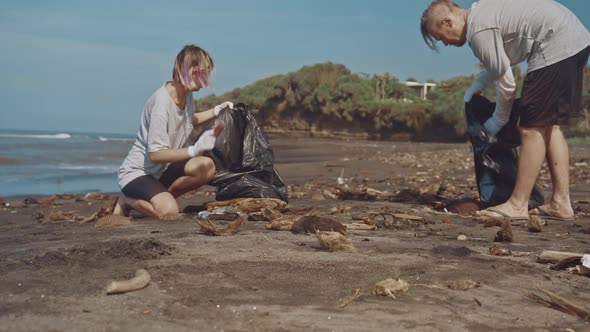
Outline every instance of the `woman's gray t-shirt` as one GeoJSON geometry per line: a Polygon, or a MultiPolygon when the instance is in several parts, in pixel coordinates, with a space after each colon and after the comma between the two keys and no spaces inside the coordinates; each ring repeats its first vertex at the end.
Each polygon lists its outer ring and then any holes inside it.
{"type": "Polygon", "coordinates": [[[575,55],[590,45],[590,33],[571,11],[556,1],[550,0],[483,0],[473,4],[468,14],[467,31],[467,40],[475,56],[480,60],[487,70],[492,80],[496,80],[511,66],[527,61],[528,65],[527,73],[543,68],[575,55]]]}
{"type": "Polygon", "coordinates": [[[187,94],[185,110],[179,109],[170,96],[164,84],[147,100],[142,113],[140,126],[134,143],[118,172],[118,182],[121,189],[134,179],[144,175],[153,175],[158,179],[169,164],[156,164],[151,161],[148,155],[149,152],[155,152],[164,149],[178,149],[185,146],[193,128],[192,121],[195,110],[192,93],[187,94]]]}

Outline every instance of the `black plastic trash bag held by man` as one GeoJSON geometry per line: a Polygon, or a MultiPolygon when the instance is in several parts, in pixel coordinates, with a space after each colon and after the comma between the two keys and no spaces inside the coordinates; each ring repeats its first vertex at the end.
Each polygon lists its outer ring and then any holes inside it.
{"type": "Polygon", "coordinates": [[[421,17],[421,31],[426,44],[432,49],[438,50],[436,42],[441,41],[446,45],[461,46],[468,44],[485,69],[464,96],[468,102],[474,94],[478,94],[490,83],[495,82],[497,103],[493,116],[485,122],[484,127],[490,136],[495,136],[508,121],[515,97],[516,85],[511,67],[526,61],[528,66],[520,102],[520,127],[521,147],[515,188],[507,202],[481,211],[479,215],[495,218],[526,218],[530,214],[542,214],[561,219],[570,219],[574,217],[569,194],[569,153],[567,143],[560,127],[567,124],[581,110],[581,94],[584,68],[587,63],[590,50],[590,33],[570,10],[553,0],[482,0],[473,4],[470,9],[465,9],[449,0],[434,0],[421,17]],[[547,159],[552,181],[552,195],[547,204],[528,211],[528,202],[537,177],[545,159],[547,159]]]}
{"type": "MultiPolygon", "coordinates": [[[[518,155],[517,148],[521,143],[517,124],[519,116],[518,108],[520,103],[518,99],[514,102],[508,123],[500,130],[496,136],[489,136],[483,126],[488,119],[493,115],[495,108],[495,103],[480,95],[474,95],[469,102],[465,103],[465,116],[467,132],[473,151],[476,180],[482,208],[502,204],[509,199],[515,186],[518,167],[518,155]]],[[[540,188],[535,185],[529,200],[529,208],[536,208],[545,202],[540,188]]]]}

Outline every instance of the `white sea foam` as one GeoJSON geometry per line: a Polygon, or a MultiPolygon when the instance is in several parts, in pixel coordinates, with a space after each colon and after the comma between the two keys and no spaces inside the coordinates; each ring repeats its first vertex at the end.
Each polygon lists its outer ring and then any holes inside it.
{"type": "Polygon", "coordinates": [[[68,139],[72,138],[72,135],[65,133],[61,133],[57,134],[41,134],[37,135],[15,134],[0,134],[0,137],[17,138],[41,139],[68,139]]]}
{"type": "Polygon", "coordinates": [[[101,136],[98,136],[97,139],[102,142],[114,141],[123,142],[133,142],[134,140],[135,139],[123,138],[109,138],[101,136]]]}
{"type": "Polygon", "coordinates": [[[64,164],[58,165],[58,169],[76,171],[76,170],[81,171],[88,171],[94,173],[116,173],[120,167],[117,165],[86,165],[64,164]]]}

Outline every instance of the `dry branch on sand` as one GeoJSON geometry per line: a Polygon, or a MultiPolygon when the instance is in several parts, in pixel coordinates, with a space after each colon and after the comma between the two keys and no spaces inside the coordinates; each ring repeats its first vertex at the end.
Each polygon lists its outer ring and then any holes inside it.
{"type": "Polygon", "coordinates": [[[396,300],[396,294],[402,293],[408,291],[410,285],[405,281],[401,279],[396,280],[390,278],[379,282],[375,285],[373,293],[378,296],[390,296],[396,300]]]}
{"type": "Polygon", "coordinates": [[[239,198],[225,201],[218,201],[210,202],[206,204],[208,210],[211,211],[218,208],[229,206],[233,206],[246,213],[250,213],[257,212],[264,208],[272,210],[281,210],[287,206],[287,202],[278,199],[268,198],[239,198]]]}
{"type": "Polygon", "coordinates": [[[361,297],[364,293],[362,289],[361,288],[357,288],[352,295],[342,300],[341,301],[339,308],[342,308],[346,306],[355,300],[361,297]]]}
{"type": "Polygon", "coordinates": [[[537,289],[542,292],[549,297],[546,299],[538,295],[533,293],[529,293],[529,298],[539,303],[568,314],[577,316],[586,321],[590,322],[590,311],[575,303],[567,299],[549,291],[541,288],[537,289]]]}
{"type": "Polygon", "coordinates": [[[147,271],[143,269],[136,270],[135,277],[128,280],[120,281],[112,281],[108,286],[106,290],[108,295],[114,294],[118,294],[137,290],[145,288],[151,281],[151,277],[147,271]]]}
{"type": "Polygon", "coordinates": [[[319,241],[321,249],[331,251],[358,251],[353,245],[350,239],[349,239],[340,233],[336,232],[325,232],[317,231],[316,235],[319,241]]]}
{"type": "Polygon", "coordinates": [[[242,215],[237,219],[227,224],[227,226],[223,227],[218,226],[211,221],[207,219],[197,219],[197,221],[201,227],[200,232],[203,234],[213,236],[227,236],[235,234],[238,230],[241,225],[247,220],[247,215],[242,215]]]}

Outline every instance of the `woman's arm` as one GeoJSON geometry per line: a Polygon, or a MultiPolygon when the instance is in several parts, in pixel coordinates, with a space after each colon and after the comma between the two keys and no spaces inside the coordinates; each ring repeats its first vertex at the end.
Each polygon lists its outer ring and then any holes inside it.
{"type": "Polygon", "coordinates": [[[187,159],[202,155],[204,151],[212,150],[214,148],[216,139],[215,130],[210,129],[203,132],[195,144],[188,147],[189,148],[173,149],[164,149],[149,153],[149,157],[152,162],[157,164],[170,163],[187,159]]]}
{"type": "Polygon", "coordinates": [[[188,148],[182,148],[180,149],[165,149],[159,150],[155,152],[150,152],[148,155],[151,161],[156,164],[165,164],[174,162],[189,159],[188,148]]]}
{"type": "Polygon", "coordinates": [[[231,109],[233,108],[233,103],[228,101],[218,105],[213,108],[203,112],[199,112],[194,114],[193,119],[193,126],[197,126],[208,121],[209,121],[215,117],[219,114],[221,110],[227,107],[231,109]]]}

